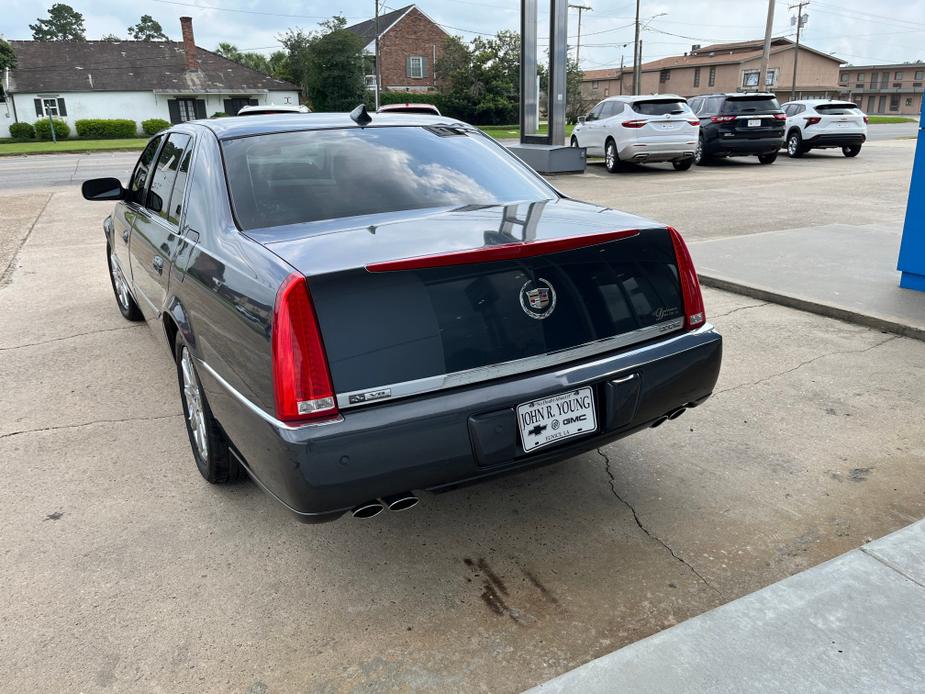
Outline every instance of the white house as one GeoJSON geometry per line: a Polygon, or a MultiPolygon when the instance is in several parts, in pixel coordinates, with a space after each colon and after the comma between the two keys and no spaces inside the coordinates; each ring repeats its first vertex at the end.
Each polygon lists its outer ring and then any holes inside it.
{"type": "Polygon", "coordinates": [[[162,118],[174,123],[210,116],[218,111],[234,115],[241,106],[252,104],[299,104],[299,87],[276,79],[195,45],[191,17],[180,17],[183,41],[10,41],[17,57],[17,68],[4,71],[0,92],[0,137],[9,137],[9,125],[15,122],[33,122],[50,114],[69,121],[72,136],[76,135],[75,120],[87,118],[124,118],[134,120],[139,125],[145,119],[162,118]]]}

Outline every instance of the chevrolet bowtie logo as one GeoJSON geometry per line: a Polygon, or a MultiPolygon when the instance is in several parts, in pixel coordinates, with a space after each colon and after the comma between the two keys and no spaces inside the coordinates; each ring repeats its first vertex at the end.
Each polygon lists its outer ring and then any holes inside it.
{"type": "Polygon", "coordinates": [[[538,424],[526,432],[532,436],[537,436],[543,432],[548,426],[544,424],[538,424]]]}

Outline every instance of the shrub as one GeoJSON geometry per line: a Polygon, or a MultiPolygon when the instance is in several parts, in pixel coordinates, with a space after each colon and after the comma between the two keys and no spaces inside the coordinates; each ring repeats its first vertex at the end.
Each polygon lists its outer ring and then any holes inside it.
{"type": "Polygon", "coordinates": [[[31,139],[35,137],[35,129],[32,124],[24,122],[18,122],[10,125],[9,128],[11,136],[15,139],[31,139]]]}
{"type": "Polygon", "coordinates": [[[150,137],[170,127],[170,122],[160,118],[153,118],[142,121],[141,126],[144,134],[150,137]]]}
{"type": "MultiPolygon", "coordinates": [[[[52,140],[49,118],[43,118],[35,121],[34,128],[36,139],[41,140],[52,140]]],[[[55,134],[57,139],[65,139],[70,136],[71,129],[67,122],[58,118],[54,118],[54,126],[55,134]]]]}
{"type": "Polygon", "coordinates": [[[219,118],[228,117],[229,114],[228,114],[224,112],[215,112],[209,117],[212,118],[219,118]]]}
{"type": "Polygon", "coordinates": [[[97,139],[132,138],[137,135],[137,125],[135,121],[126,119],[82,119],[75,122],[76,133],[79,137],[97,139]]]}

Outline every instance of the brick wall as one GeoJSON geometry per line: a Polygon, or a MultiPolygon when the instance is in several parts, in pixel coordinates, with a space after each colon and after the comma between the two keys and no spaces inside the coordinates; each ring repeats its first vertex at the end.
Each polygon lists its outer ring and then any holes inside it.
{"type": "Polygon", "coordinates": [[[434,56],[439,62],[447,35],[443,30],[418,10],[414,8],[380,38],[380,54],[381,64],[380,73],[383,89],[395,91],[429,91],[436,87],[434,71],[434,56]],[[407,59],[410,55],[423,57],[424,69],[422,78],[412,78],[407,75],[407,59]]]}

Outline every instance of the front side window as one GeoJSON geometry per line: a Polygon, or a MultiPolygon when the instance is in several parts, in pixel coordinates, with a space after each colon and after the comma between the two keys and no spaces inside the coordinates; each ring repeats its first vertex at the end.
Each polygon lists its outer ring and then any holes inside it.
{"type": "Polygon", "coordinates": [[[623,112],[624,108],[624,103],[617,101],[604,102],[600,117],[602,119],[611,118],[623,112]]]}
{"type": "Polygon", "coordinates": [[[141,204],[152,162],[163,137],[159,136],[152,139],[145,148],[136,164],[132,177],[130,185],[131,200],[141,204]]]}
{"type": "Polygon", "coordinates": [[[375,127],[278,133],[227,140],[222,143],[223,158],[236,218],[242,229],[250,229],[420,209],[504,204],[557,198],[556,194],[542,179],[486,136],[457,127],[375,127]]]}
{"type": "Polygon", "coordinates": [[[184,153],[189,148],[190,136],[180,133],[171,133],[162,147],[152,174],[150,187],[146,199],[146,207],[163,218],[168,220],[169,207],[171,196],[184,153]]]}
{"type": "Polygon", "coordinates": [[[413,78],[423,78],[424,74],[424,58],[421,56],[410,56],[408,59],[408,72],[407,76],[413,78]]]}
{"type": "Polygon", "coordinates": [[[606,102],[601,102],[595,106],[589,113],[586,120],[590,122],[591,121],[598,120],[601,116],[604,106],[606,102]]]}

